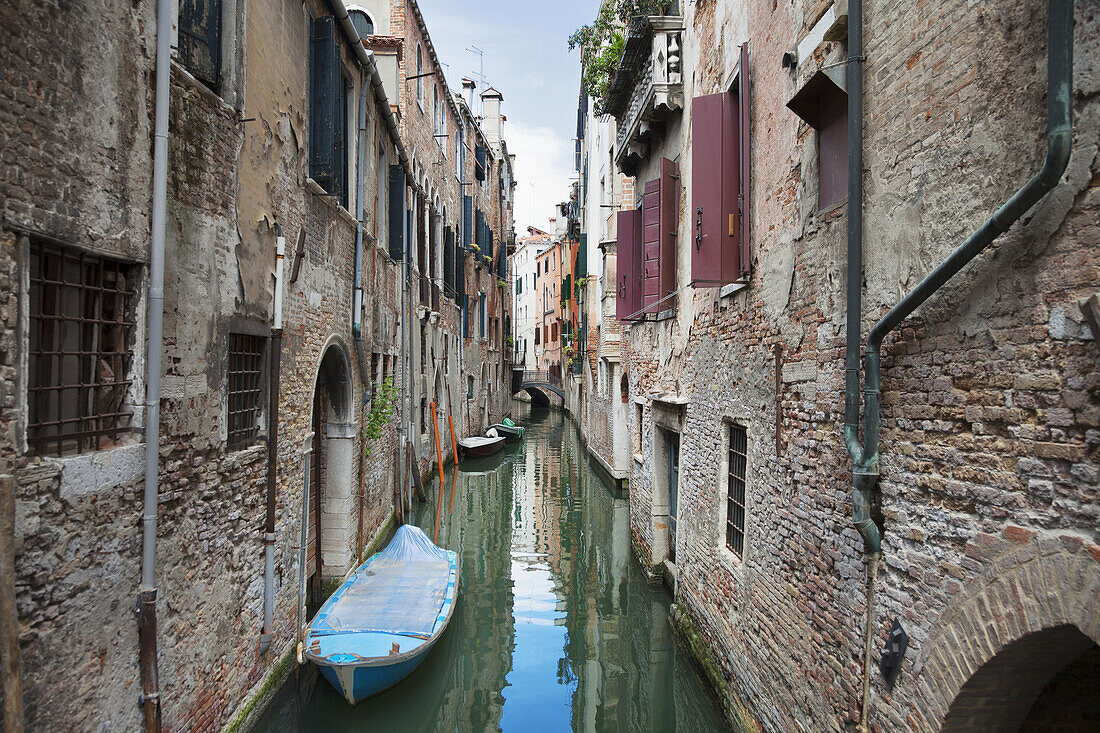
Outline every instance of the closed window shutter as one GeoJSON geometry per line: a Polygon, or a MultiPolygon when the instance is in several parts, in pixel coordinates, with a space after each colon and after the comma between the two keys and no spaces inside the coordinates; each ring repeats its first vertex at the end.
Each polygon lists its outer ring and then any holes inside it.
{"type": "Polygon", "coordinates": [[[331,15],[312,21],[311,33],[310,94],[310,177],[328,193],[338,193],[340,166],[338,158],[338,126],[341,118],[338,107],[342,92],[339,49],[335,35],[335,20],[331,15]]]}
{"type": "Polygon", "coordinates": [[[462,231],[463,229],[462,242],[464,247],[468,247],[473,241],[473,201],[472,196],[463,196],[463,214],[462,231]]]}
{"type": "Polygon", "coordinates": [[[750,237],[751,232],[750,209],[751,200],[750,193],[751,171],[751,84],[749,44],[745,42],[740,49],[739,99],[739,130],[740,134],[739,157],[739,214],[740,220],[739,235],[739,274],[744,277],[751,272],[751,260],[750,237]]]}
{"type": "Polygon", "coordinates": [[[616,316],[618,320],[625,321],[639,309],[640,301],[640,290],[638,286],[638,267],[640,263],[640,233],[642,212],[638,210],[618,211],[617,223],[616,266],[617,270],[616,287],[616,316]]]}
{"type": "Polygon", "coordinates": [[[694,98],[692,102],[692,204],[691,242],[692,282],[703,287],[729,283],[738,279],[740,266],[739,244],[741,227],[737,204],[740,187],[739,120],[736,94],[721,93],[694,98]]]}
{"type": "Polygon", "coordinates": [[[642,307],[648,309],[655,305],[660,296],[661,240],[660,204],[661,200],[661,178],[646,182],[644,189],[643,200],[642,278],[642,307]]]}
{"type": "Polygon", "coordinates": [[[219,83],[220,68],[221,26],[221,0],[181,0],[179,7],[178,28],[179,58],[182,65],[197,78],[216,90],[219,83]]]}
{"type": "Polygon", "coordinates": [[[400,262],[404,252],[404,231],[405,211],[404,206],[405,184],[405,172],[401,165],[392,165],[389,167],[388,184],[389,191],[388,216],[389,227],[388,238],[390,259],[396,262],[400,262]]]}
{"type": "Polygon", "coordinates": [[[579,244],[574,269],[577,278],[587,277],[587,233],[581,233],[578,238],[579,244]]]}
{"type": "Polygon", "coordinates": [[[491,260],[494,255],[494,240],[493,231],[487,223],[485,227],[486,231],[486,253],[491,260]]]}
{"type": "Polygon", "coordinates": [[[449,297],[453,296],[454,267],[453,234],[449,225],[444,228],[443,249],[443,273],[444,293],[449,297]]]}
{"type": "MultiPolygon", "coordinates": [[[[659,243],[660,251],[659,298],[664,298],[672,294],[676,288],[676,246],[678,229],[679,187],[679,169],[675,161],[662,157],[660,165],[661,187],[659,208],[660,218],[659,243]]],[[[669,302],[660,304],[663,309],[669,307],[669,302]]]]}
{"type": "Polygon", "coordinates": [[[484,181],[486,176],[486,160],[487,150],[485,146],[479,145],[475,147],[475,178],[479,181],[484,181]]]}

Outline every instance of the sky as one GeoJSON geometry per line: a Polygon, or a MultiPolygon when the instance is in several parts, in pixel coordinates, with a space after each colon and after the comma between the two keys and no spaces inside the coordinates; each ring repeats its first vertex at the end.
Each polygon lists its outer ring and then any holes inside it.
{"type": "MultiPolygon", "coordinates": [[[[546,230],[556,204],[566,200],[573,172],[573,157],[579,84],[579,50],[568,51],[567,38],[576,28],[593,20],[600,0],[417,0],[452,92],[461,93],[461,79],[479,73],[483,62],[485,81],[503,94],[504,137],[510,152],[516,155],[515,221],[517,236],[524,236],[530,224],[546,230]],[[466,50],[473,45],[485,52],[482,59],[466,50]]],[[[486,87],[479,83],[479,94],[486,87]]]]}

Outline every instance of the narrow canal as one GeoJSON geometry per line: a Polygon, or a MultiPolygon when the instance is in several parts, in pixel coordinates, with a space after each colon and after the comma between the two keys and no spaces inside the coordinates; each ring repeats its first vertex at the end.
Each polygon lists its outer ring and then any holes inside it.
{"type": "Polygon", "coordinates": [[[517,420],[529,426],[525,440],[493,458],[463,462],[457,476],[447,471],[443,493],[430,486],[431,501],[419,507],[414,521],[442,547],[458,550],[461,560],[460,598],[450,626],[420,668],[398,685],[352,708],[317,675],[291,675],[256,727],[256,731],[523,731],[719,731],[725,727],[710,693],[690,657],[674,642],[667,622],[669,602],[667,591],[647,585],[631,554],[628,507],[594,471],[572,423],[562,412],[534,409],[517,420]]]}

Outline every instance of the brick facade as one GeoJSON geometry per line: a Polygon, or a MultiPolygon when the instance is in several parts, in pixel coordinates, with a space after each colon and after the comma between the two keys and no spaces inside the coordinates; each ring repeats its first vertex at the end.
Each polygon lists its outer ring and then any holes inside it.
{"type": "MultiPolygon", "coordinates": [[[[221,83],[212,91],[174,59],[171,74],[157,561],[159,678],[165,730],[217,730],[245,705],[295,644],[297,622],[299,554],[303,492],[303,444],[314,429],[314,394],[321,394],[320,552],[325,582],[339,580],[390,521],[395,509],[396,418],[375,442],[361,434],[385,376],[400,382],[400,267],[389,258],[386,173],[408,151],[406,200],[427,203],[439,226],[460,221],[458,176],[436,176],[430,131],[409,123],[396,138],[386,127],[385,112],[401,108],[367,94],[365,129],[362,363],[352,328],[356,239],[355,202],[358,90],[371,81],[339,28],[336,32],[349,103],[347,208],[309,177],[309,19],[331,15],[331,5],[318,1],[287,8],[224,2],[221,83]],[[267,388],[276,232],[285,235],[284,312],[277,448],[274,607],[271,650],[260,653],[267,465],[267,388]],[[264,343],[260,434],[240,448],[227,445],[229,334],[259,335],[264,343]]],[[[15,578],[26,728],[32,730],[141,728],[135,603],[140,569],[144,447],[142,441],[152,163],[155,2],[141,2],[94,13],[87,9],[13,8],[0,11],[7,30],[0,52],[8,76],[0,96],[0,120],[6,140],[0,163],[0,375],[3,398],[0,473],[16,485],[15,578]],[[132,263],[140,279],[133,302],[132,385],[125,399],[131,426],[110,448],[57,458],[37,455],[26,445],[29,254],[39,241],[132,263]]],[[[486,419],[499,419],[509,410],[509,372],[503,359],[504,317],[494,342],[459,347],[457,308],[447,299],[442,312],[425,309],[412,321],[437,326],[428,342],[434,366],[414,381],[414,400],[424,395],[446,409],[442,382],[430,383],[432,373],[449,375],[455,404],[465,403],[465,374],[477,375],[479,389],[493,397],[486,419]]],[[[512,222],[508,197],[483,197],[503,245],[512,222]]],[[[506,291],[470,265],[470,286],[498,293],[493,307],[509,313],[506,291]]],[[[440,282],[441,238],[413,270],[440,282]]],[[[434,442],[419,434],[423,470],[434,463],[434,442]]],[[[459,439],[480,427],[455,415],[459,439]]],[[[510,170],[511,161],[502,142],[495,171],[510,170]]],[[[420,364],[420,338],[411,338],[410,363],[420,364]]],[[[449,131],[458,127],[458,105],[450,104],[449,131]]],[[[478,121],[468,114],[464,122],[479,136],[478,121]]]]}
{"type": "MultiPolygon", "coordinates": [[[[771,730],[849,730],[859,722],[869,563],[851,521],[851,463],[843,441],[846,206],[818,209],[820,135],[785,106],[816,72],[845,60],[844,44],[811,39],[832,3],[686,3],[683,21],[683,105],[654,128],[636,165],[637,186],[657,176],[661,157],[680,161],[681,185],[674,310],[669,318],[622,326],[629,395],[631,533],[640,562],[666,580],[720,668],[729,718],[771,730]],[[742,285],[724,288],[691,286],[693,97],[726,90],[739,70],[739,46],[746,41],[751,54],[751,274],[742,285]],[[747,428],[747,515],[743,556],[725,547],[730,424],[747,428]],[[670,506],[666,438],[679,433],[678,513],[670,506]],[[781,67],[782,54],[811,37],[794,70],[781,67]]],[[[1059,186],[886,340],[882,370],[882,478],[871,509],[885,536],[871,620],[873,664],[895,618],[910,635],[909,648],[892,691],[872,668],[869,724],[877,730],[1017,729],[1038,696],[1049,711],[1062,667],[1094,663],[1081,653],[1098,641],[1097,469],[1100,422],[1096,342],[1077,304],[1097,290],[1097,74],[1089,63],[1100,43],[1096,13],[1079,3],[1075,14],[1074,151],[1059,186]],[[988,690],[1028,703],[1016,712],[988,707],[988,690]]],[[[865,2],[865,220],[863,332],[993,212],[1043,162],[1046,122],[1046,2],[998,3],[981,7],[947,0],[926,5],[865,2]]],[[[582,426],[596,442],[605,428],[589,416],[582,426]]]]}

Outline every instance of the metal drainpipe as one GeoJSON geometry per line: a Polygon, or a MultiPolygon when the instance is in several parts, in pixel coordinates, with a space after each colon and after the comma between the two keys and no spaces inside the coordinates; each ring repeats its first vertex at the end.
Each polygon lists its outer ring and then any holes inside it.
{"type": "Polygon", "coordinates": [[[145,461],[141,584],[139,594],[139,661],[142,683],[140,702],[143,708],[144,730],[159,733],[161,727],[161,710],[157,656],[155,560],[159,477],[159,418],[163,312],[165,229],[166,216],[170,75],[170,51],[172,0],[157,0],[154,145],[148,326],[146,350],[145,461]]]}
{"type": "MultiPolygon", "coordinates": [[[[366,409],[369,398],[370,375],[366,366],[362,332],[363,278],[363,250],[364,184],[367,94],[370,89],[370,80],[368,76],[363,81],[359,97],[358,116],[356,195],[356,219],[357,223],[354,276],[354,289],[352,323],[353,340],[357,358],[359,375],[363,390],[361,405],[361,425],[365,427],[366,409]]],[[[364,472],[364,453],[361,444],[359,454],[359,474],[357,508],[357,564],[362,552],[364,472]]]]}
{"type": "Polygon", "coordinates": [[[853,522],[863,538],[870,558],[862,708],[859,730],[867,730],[868,682],[871,648],[869,644],[875,573],[881,553],[881,531],[870,517],[870,494],[879,479],[881,345],[885,336],[1004,232],[1058,183],[1068,163],[1072,140],[1073,0],[1048,0],[1048,117],[1047,152],[1042,168],[944,261],[873,326],[867,339],[865,356],[866,400],[863,444],[859,442],[858,348],[861,311],[862,227],[862,0],[854,0],[849,7],[849,60],[847,65],[849,104],[849,173],[847,327],[845,398],[845,443],[853,459],[853,522]]]}
{"type": "Polygon", "coordinates": [[[269,366],[271,377],[269,387],[269,424],[267,444],[267,485],[265,526],[263,535],[264,551],[263,624],[260,638],[259,651],[261,655],[267,652],[272,644],[274,556],[276,513],[276,481],[279,416],[279,397],[282,341],[283,277],[285,254],[285,238],[281,227],[276,221],[276,260],[273,302],[273,324],[271,332],[271,350],[269,354],[269,366]]]}

